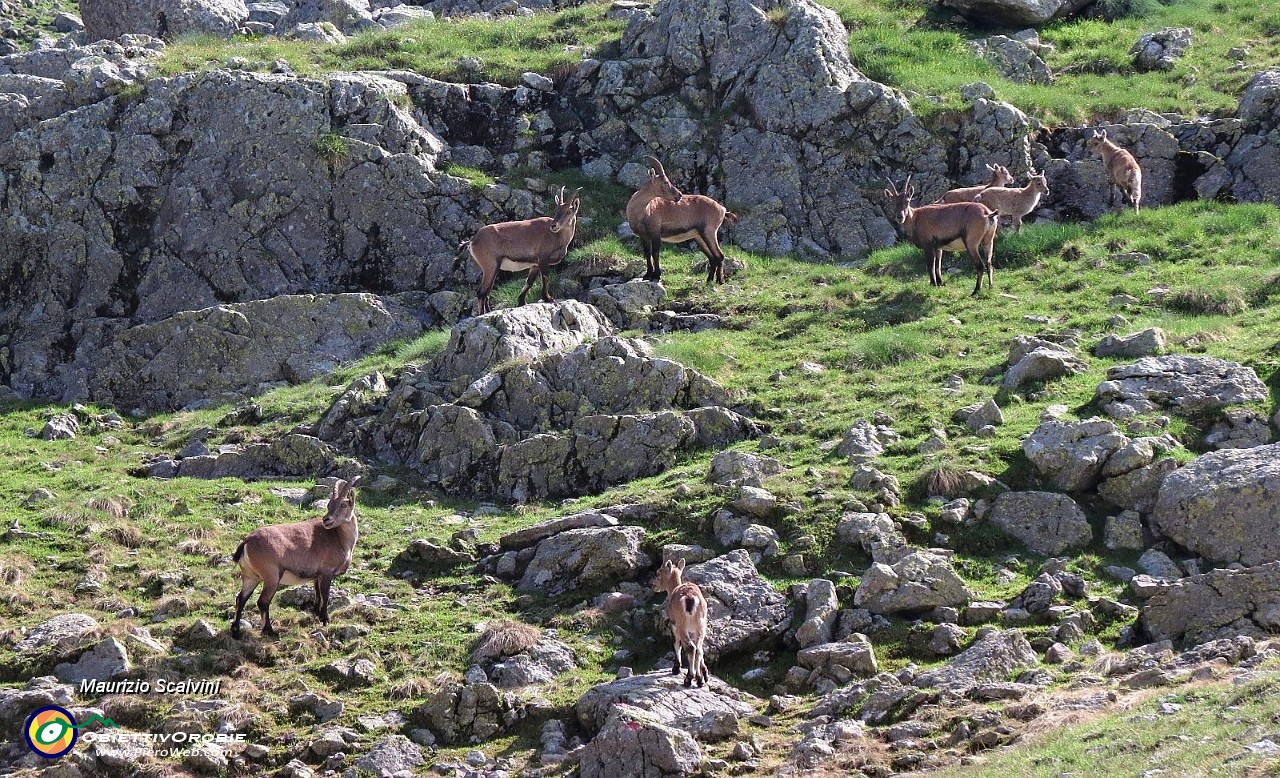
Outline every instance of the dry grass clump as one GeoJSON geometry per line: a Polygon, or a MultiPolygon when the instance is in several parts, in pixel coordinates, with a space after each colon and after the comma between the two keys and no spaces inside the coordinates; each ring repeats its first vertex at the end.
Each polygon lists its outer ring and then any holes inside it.
{"type": "Polygon", "coordinates": [[[88,509],[105,513],[113,519],[124,519],[132,506],[131,501],[123,497],[94,497],[85,504],[88,509]]]}
{"type": "Polygon", "coordinates": [[[926,470],[922,478],[924,488],[927,495],[954,498],[960,496],[965,493],[966,480],[963,472],[958,469],[944,465],[939,465],[926,470]]]}
{"type": "Polygon", "coordinates": [[[519,622],[507,620],[494,621],[486,627],[471,654],[471,663],[480,663],[494,661],[521,653],[534,645],[540,637],[540,631],[532,626],[519,622]]]}

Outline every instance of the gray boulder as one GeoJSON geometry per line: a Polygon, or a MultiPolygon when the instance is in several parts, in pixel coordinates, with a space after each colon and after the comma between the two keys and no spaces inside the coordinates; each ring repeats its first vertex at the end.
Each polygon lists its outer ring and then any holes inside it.
{"type": "Polygon", "coordinates": [[[992,64],[1001,76],[1018,83],[1051,84],[1054,76],[1044,61],[1035,50],[1022,41],[1003,35],[996,35],[970,43],[976,55],[992,64]]]}
{"type": "Polygon", "coordinates": [[[1272,69],[1252,75],[1241,94],[1236,115],[1248,128],[1266,132],[1280,125],[1280,69],[1272,69]]]}
{"type": "Polygon", "coordinates": [[[410,5],[401,4],[391,7],[374,10],[372,14],[374,20],[381,26],[388,29],[415,22],[431,20],[435,18],[435,13],[428,9],[410,5]]]}
{"type": "Polygon", "coordinates": [[[745,717],[754,714],[757,700],[712,676],[705,687],[684,687],[682,678],[665,671],[655,671],[596,685],[587,691],[573,707],[578,721],[586,732],[595,733],[606,727],[615,707],[623,705],[646,710],[661,724],[691,730],[707,714],[730,714],[736,717],[745,717]]]}
{"type": "Polygon", "coordinates": [[[898,440],[899,436],[886,425],[876,424],[865,419],[858,419],[847,431],[838,449],[839,453],[849,458],[852,463],[856,464],[869,461],[882,454],[886,445],[898,440]]]}
{"type": "Polygon", "coordinates": [[[1272,438],[1272,433],[1265,415],[1252,410],[1239,408],[1230,408],[1223,412],[1222,419],[1214,423],[1205,437],[1205,443],[1216,449],[1251,448],[1268,444],[1272,438]]]}
{"type": "Polygon", "coordinates": [[[1215,564],[1241,563],[1248,566],[1264,564],[1280,559],[1280,443],[1247,449],[1231,449],[1205,454],[1164,477],[1150,520],[1153,529],[1215,564]]]}
{"type": "Polygon", "coordinates": [[[1121,549],[1128,549],[1139,550],[1145,547],[1143,528],[1139,513],[1133,510],[1126,510],[1117,515],[1108,517],[1105,524],[1104,535],[1104,543],[1108,549],[1116,550],[1121,549]]]}
{"type": "Polygon", "coordinates": [[[1039,26],[1052,19],[1065,18],[1090,4],[1091,0],[944,0],[944,5],[954,9],[967,18],[1000,27],[1014,27],[1039,26]]]}
{"type": "Polygon", "coordinates": [[[294,7],[277,25],[279,29],[292,29],[301,24],[330,24],[344,34],[351,34],[377,26],[371,14],[369,0],[296,0],[294,7]]]}
{"type": "Polygon", "coordinates": [[[654,312],[659,309],[666,295],[665,287],[661,284],[637,279],[619,284],[611,284],[592,289],[588,293],[588,302],[599,309],[619,329],[642,329],[646,328],[654,312]]]}
{"type": "Polygon", "coordinates": [[[1094,354],[1099,357],[1139,358],[1162,354],[1166,347],[1166,340],[1164,331],[1156,326],[1142,331],[1124,336],[1108,335],[1094,348],[1094,354]]]}
{"type": "Polygon", "coordinates": [[[359,358],[386,342],[415,336],[437,321],[421,313],[421,298],[382,299],[370,294],[341,294],[337,295],[287,295],[264,300],[180,313],[162,320],[125,329],[109,341],[93,358],[90,397],[98,402],[150,411],[178,409],[203,398],[249,394],[275,382],[302,383],[333,371],[339,364],[359,358]]]}
{"type": "Polygon", "coordinates": [[[792,615],[785,596],[760,576],[746,551],[739,548],[709,561],[688,567],[683,578],[699,585],[708,600],[710,627],[705,647],[709,663],[723,657],[765,646],[784,633],[791,623],[792,615]]]}
{"type": "Polygon", "coordinates": [[[885,614],[922,611],[942,606],[956,606],[966,604],[972,596],[962,580],[946,558],[927,550],[916,550],[905,554],[890,564],[878,561],[864,574],[854,600],[855,604],[874,613],[885,614]]]}
{"type": "Polygon", "coordinates": [[[1168,640],[1187,645],[1196,645],[1220,638],[1229,638],[1241,635],[1262,639],[1280,625],[1280,562],[1271,562],[1263,565],[1236,570],[1218,569],[1159,587],[1141,607],[1140,625],[1152,640],[1168,640]]]}
{"type": "Polygon", "coordinates": [[[447,346],[435,361],[442,375],[453,378],[467,376],[477,378],[487,373],[500,363],[522,360],[532,361],[547,352],[572,350],[586,342],[614,334],[614,327],[597,308],[571,300],[553,304],[537,303],[515,308],[503,309],[465,321],[454,328],[447,346]]]}
{"type": "Polygon", "coordinates": [[[1087,363],[1077,356],[1067,351],[1056,348],[1047,348],[1041,347],[1030,352],[1009,369],[1002,380],[1002,388],[1014,390],[1029,382],[1041,382],[1065,376],[1078,374],[1087,370],[1087,363]]]}
{"type": "Polygon", "coordinates": [[[1068,550],[1084,547],[1092,541],[1093,534],[1083,510],[1069,497],[1061,493],[1033,492],[1006,492],[995,499],[987,520],[1010,536],[1018,540],[1030,550],[1046,556],[1057,556],[1068,550]]]}
{"type": "Polygon", "coordinates": [[[829,642],[804,648],[797,653],[797,661],[799,665],[817,673],[829,674],[836,667],[842,668],[857,676],[866,677],[874,675],[878,672],[878,664],[872,647],[865,635],[855,633],[846,640],[837,642],[829,642]]]}
{"type": "Polygon", "coordinates": [[[1186,414],[1215,410],[1230,405],[1243,404],[1265,400],[1268,395],[1266,388],[1252,368],[1214,357],[1170,355],[1140,359],[1133,364],[1108,369],[1107,380],[1097,386],[1096,399],[1110,415],[1116,415],[1112,405],[1123,405],[1135,412],[1151,412],[1162,408],[1186,414]]]}
{"type": "Polygon", "coordinates": [[[533,546],[550,537],[569,530],[618,526],[617,518],[599,512],[588,511],[546,521],[508,533],[500,537],[499,542],[500,548],[504,550],[517,550],[533,546]]]}
{"type": "Polygon", "coordinates": [[[1175,64],[1192,44],[1192,32],[1190,28],[1165,28],[1156,32],[1144,33],[1129,50],[1135,67],[1140,72],[1160,70],[1165,71],[1172,70],[1175,64]]]}
{"type": "Polygon", "coordinates": [[[370,751],[359,758],[356,762],[356,767],[379,778],[387,778],[414,771],[426,762],[420,747],[403,735],[396,734],[386,736],[377,742],[370,751]]]}
{"type": "Polygon", "coordinates": [[[839,605],[834,583],[825,579],[813,579],[808,585],[805,598],[806,610],[804,620],[796,632],[796,640],[802,649],[831,642],[836,624],[839,605]]]}
{"type": "Polygon", "coordinates": [[[1013,629],[993,633],[979,640],[941,667],[917,675],[913,683],[919,688],[937,687],[957,693],[962,693],[983,684],[1007,681],[1020,670],[1032,668],[1038,666],[1038,656],[1021,632],[1013,629]]]}
{"type": "Polygon", "coordinates": [[[80,430],[80,424],[78,418],[73,414],[58,414],[49,420],[41,430],[40,438],[46,441],[75,439],[80,430]]]}
{"type": "Polygon", "coordinates": [[[440,742],[450,746],[488,740],[515,725],[525,715],[524,706],[514,694],[501,691],[491,684],[482,682],[465,685],[453,682],[433,693],[418,709],[417,713],[440,742]]]}
{"type": "Polygon", "coordinates": [[[110,680],[123,675],[131,670],[132,666],[125,646],[114,638],[108,638],[85,653],[74,663],[60,663],[54,669],[55,675],[61,680],[68,683],[78,683],[85,680],[110,680]]]}
{"type": "Polygon", "coordinates": [[[140,34],[169,39],[191,34],[209,33],[228,36],[236,33],[242,24],[249,19],[249,12],[242,0],[80,0],[79,9],[86,32],[91,40],[115,39],[127,34],[140,34]]]}
{"type": "Polygon", "coordinates": [[[1085,491],[1097,485],[1109,457],[1126,446],[1130,441],[1110,422],[1099,418],[1080,422],[1062,421],[1048,421],[1041,424],[1023,441],[1022,450],[1036,470],[1056,487],[1065,491],[1085,491]]]}
{"type": "Polygon", "coordinates": [[[496,663],[489,669],[488,674],[493,683],[500,688],[507,689],[551,682],[558,676],[577,667],[572,649],[562,642],[548,638],[544,638],[528,649],[496,663]]]}
{"type": "Polygon", "coordinates": [[[650,564],[650,560],[640,549],[644,536],[643,528],[627,526],[578,529],[565,531],[540,542],[516,589],[522,591],[538,591],[553,596],[579,589],[612,585],[619,580],[630,580],[650,564]]]}
{"type": "Polygon", "coordinates": [[[13,647],[19,654],[33,654],[48,651],[53,651],[60,655],[66,655],[85,645],[96,633],[100,626],[96,620],[85,614],[69,613],[53,617],[33,629],[13,647]]]}
{"type": "Polygon", "coordinates": [[[740,451],[731,450],[718,453],[713,458],[707,478],[709,482],[722,485],[741,485],[761,487],[765,478],[782,473],[784,468],[776,458],[740,451]]]}
{"type": "Polygon", "coordinates": [[[671,778],[695,774],[703,760],[701,749],[688,731],[665,724],[651,712],[629,705],[621,704],[610,706],[608,719],[580,754],[578,771],[582,778],[671,778]]]}
{"type": "Polygon", "coordinates": [[[893,553],[893,550],[905,547],[907,542],[897,525],[887,513],[854,512],[842,514],[837,527],[837,538],[841,543],[858,547],[874,558],[893,553]]]}

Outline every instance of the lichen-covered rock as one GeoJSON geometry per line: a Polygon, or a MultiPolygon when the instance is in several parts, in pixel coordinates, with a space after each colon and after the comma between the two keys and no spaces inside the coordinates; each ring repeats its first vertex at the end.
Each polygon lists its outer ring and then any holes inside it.
{"type": "Polygon", "coordinates": [[[1117,515],[1108,517],[1105,524],[1104,535],[1104,543],[1108,549],[1132,549],[1137,550],[1145,548],[1144,534],[1140,514],[1133,510],[1126,510],[1117,515]]]}
{"type": "Polygon", "coordinates": [[[1265,564],[1280,559],[1280,443],[1247,449],[1231,449],[1205,454],[1166,476],[1161,484],[1151,519],[1153,529],[1215,564],[1241,563],[1248,566],[1265,564]]]}
{"type": "Polygon", "coordinates": [[[430,731],[442,742],[448,745],[457,745],[488,740],[512,726],[524,716],[524,706],[514,694],[500,691],[490,683],[461,684],[450,683],[433,694],[419,707],[417,713],[425,722],[430,731]]]}
{"type": "Polygon", "coordinates": [[[448,344],[436,360],[442,375],[454,378],[463,376],[480,377],[501,363],[520,360],[532,361],[547,352],[565,351],[614,333],[614,327],[599,309],[571,300],[552,304],[536,303],[516,308],[503,309],[465,321],[453,329],[448,344]]]}
{"type": "Polygon", "coordinates": [[[1163,408],[1186,414],[1215,410],[1226,406],[1261,401],[1268,397],[1266,388],[1252,368],[1214,357],[1175,355],[1143,358],[1133,364],[1114,367],[1108,370],[1107,379],[1096,388],[1096,399],[1110,414],[1115,415],[1107,406],[1124,405],[1136,412],[1148,412],[1163,408]]]}
{"type": "Polygon", "coordinates": [[[207,33],[229,36],[237,32],[241,24],[249,19],[249,12],[242,0],[81,0],[79,6],[82,20],[90,40],[114,39],[126,34],[141,34],[164,38],[175,38],[185,35],[207,33]]]}
{"type": "Polygon", "coordinates": [[[1026,492],[1007,492],[996,498],[989,513],[988,521],[1022,543],[1030,550],[1046,556],[1057,556],[1070,549],[1080,548],[1089,544],[1094,536],[1085,515],[1072,498],[1062,494],[1030,491],[1026,492]]]}
{"type": "Polygon", "coordinates": [[[792,615],[785,596],[760,576],[746,551],[738,549],[706,562],[688,567],[683,579],[696,583],[707,597],[710,623],[705,647],[709,663],[723,656],[740,653],[769,643],[784,633],[791,623],[792,615]]]}
{"type": "Polygon", "coordinates": [[[1034,667],[1038,664],[1038,656],[1021,632],[1013,629],[991,634],[979,640],[942,667],[919,674],[913,682],[917,687],[937,687],[960,693],[984,683],[1008,681],[1017,671],[1034,667]]]}
{"type": "Polygon", "coordinates": [[[1022,443],[1023,452],[1039,473],[1049,479],[1054,486],[1065,491],[1085,491],[1096,485],[1110,456],[1125,447],[1130,439],[1118,431],[1113,423],[1098,418],[1080,422],[1062,421],[1048,421],[1041,424],[1022,443]]]}
{"type": "Polygon", "coordinates": [[[1280,625],[1280,561],[1237,570],[1218,569],[1161,586],[1142,606],[1140,624],[1152,640],[1168,640],[1187,645],[1197,645],[1214,639],[1242,635],[1261,639],[1280,625]]]}
{"type": "Polygon", "coordinates": [[[684,687],[682,678],[665,671],[656,671],[596,685],[586,692],[573,707],[578,721],[586,732],[595,733],[605,727],[615,706],[624,705],[646,709],[663,725],[687,729],[709,713],[725,712],[738,716],[748,716],[755,712],[755,698],[737,690],[712,675],[705,687],[684,687]]]}
{"type": "Polygon", "coordinates": [[[611,284],[592,289],[588,293],[588,302],[599,309],[614,325],[621,329],[643,329],[647,326],[653,314],[661,305],[666,295],[665,287],[659,283],[637,279],[619,284],[611,284]]]}
{"type": "Polygon", "coordinates": [[[839,605],[834,583],[825,579],[813,579],[808,585],[805,598],[806,610],[804,620],[796,631],[796,640],[802,649],[831,642],[836,624],[839,605]]]}
{"type": "Polygon", "coordinates": [[[1268,444],[1272,438],[1272,433],[1265,415],[1252,410],[1239,408],[1231,408],[1224,411],[1222,419],[1214,423],[1205,437],[1205,443],[1216,449],[1251,448],[1268,444]]]}
{"type": "Polygon", "coordinates": [[[1113,357],[1136,358],[1160,355],[1166,349],[1166,340],[1164,331],[1156,326],[1139,332],[1123,336],[1111,334],[1106,337],[1095,347],[1094,354],[1099,357],[1113,357]]]}
{"type": "Polygon", "coordinates": [[[707,480],[712,483],[723,485],[741,485],[761,487],[765,478],[784,472],[781,464],[776,458],[740,451],[730,450],[718,453],[713,457],[707,480]]]}
{"type": "Polygon", "coordinates": [[[608,719],[579,755],[579,774],[584,778],[674,778],[695,774],[703,760],[701,749],[687,730],[666,725],[650,711],[624,704],[610,706],[608,719]]]}
{"type": "Polygon", "coordinates": [[[1192,44],[1192,32],[1190,28],[1165,28],[1155,32],[1145,33],[1134,43],[1129,52],[1133,59],[1134,67],[1141,72],[1157,70],[1166,71],[1173,69],[1175,64],[1192,44]]]}
{"type": "Polygon", "coordinates": [[[944,557],[926,550],[917,550],[905,554],[890,564],[878,561],[864,574],[854,600],[855,604],[874,613],[885,614],[922,611],[941,606],[954,606],[966,604],[971,596],[963,581],[944,557]]]}
{"type": "Polygon", "coordinates": [[[259,387],[277,382],[302,383],[333,371],[339,364],[359,358],[385,342],[413,337],[438,321],[430,313],[424,316],[420,297],[382,298],[369,294],[293,295],[180,313],[157,322],[135,326],[120,332],[91,357],[90,398],[97,402],[150,411],[178,409],[203,398],[256,393],[259,387]]]}
{"type": "Polygon", "coordinates": [[[1084,372],[1087,368],[1087,364],[1084,360],[1068,351],[1057,348],[1047,348],[1041,347],[1030,352],[1009,369],[1002,380],[1002,388],[1015,390],[1027,383],[1043,381],[1084,372]]]}
{"type": "Polygon", "coordinates": [[[1166,476],[1178,468],[1177,462],[1170,458],[1163,458],[1147,465],[1103,480],[1097,487],[1098,494],[1108,502],[1120,508],[1146,513],[1153,509],[1161,485],[1166,476]]]}
{"type": "Polygon", "coordinates": [[[1053,83],[1053,74],[1038,53],[1024,42],[1004,35],[994,35],[971,44],[977,57],[989,61],[1001,76],[1018,83],[1049,84],[1053,83]]]}
{"type": "Polygon", "coordinates": [[[644,534],[642,528],[629,526],[576,529],[562,532],[540,542],[516,589],[522,591],[537,591],[554,596],[570,591],[611,585],[620,580],[631,580],[642,569],[649,567],[651,561],[640,549],[644,534]]]}

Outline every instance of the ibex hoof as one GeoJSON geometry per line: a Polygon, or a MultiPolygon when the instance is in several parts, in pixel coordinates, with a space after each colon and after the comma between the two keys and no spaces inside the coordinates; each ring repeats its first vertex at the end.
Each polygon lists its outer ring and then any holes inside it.
{"type": "MultiPolygon", "coordinates": [[[[692,679],[688,677],[686,677],[683,685],[687,688],[692,686],[692,679]]],[[[698,685],[701,686],[701,684],[698,685]]]]}
{"type": "Polygon", "coordinates": [[[231,638],[239,640],[241,637],[241,628],[237,625],[232,625],[230,632],[231,638]]]}

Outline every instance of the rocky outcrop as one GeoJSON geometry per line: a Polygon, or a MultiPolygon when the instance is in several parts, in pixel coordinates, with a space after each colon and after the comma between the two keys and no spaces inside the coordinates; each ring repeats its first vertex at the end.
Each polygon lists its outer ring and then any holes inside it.
{"type": "Polygon", "coordinates": [[[1140,72],[1157,70],[1166,71],[1173,69],[1175,64],[1192,44],[1192,32],[1190,28],[1165,28],[1158,31],[1144,34],[1137,40],[1130,50],[1134,66],[1140,72]]]}
{"type": "Polygon", "coordinates": [[[447,744],[463,744],[488,740],[517,723],[525,714],[524,706],[514,694],[501,691],[491,684],[485,683],[468,684],[450,683],[432,694],[416,711],[416,716],[421,719],[440,742],[447,744]]]}
{"type": "Polygon", "coordinates": [[[835,13],[808,0],[779,5],[771,0],[716,0],[711,5],[655,4],[650,12],[634,14],[626,30],[618,59],[583,62],[574,91],[586,128],[576,141],[588,172],[607,177],[626,177],[626,163],[647,153],[657,154],[679,186],[715,170],[723,172],[706,191],[742,214],[732,233],[734,243],[752,251],[769,253],[856,254],[895,242],[895,232],[878,202],[867,195],[883,188],[883,170],[913,171],[932,180],[942,190],[947,158],[899,93],[864,77],[849,62],[847,33],[835,13]],[[875,170],[863,163],[872,157],[882,161],[875,170]]]}
{"type": "Polygon", "coordinates": [[[946,558],[927,550],[902,548],[892,555],[874,563],[863,576],[855,597],[855,605],[875,613],[886,614],[908,612],[919,612],[937,607],[948,607],[966,604],[971,596],[963,581],[946,558]]]}
{"type": "Polygon", "coordinates": [[[212,479],[229,478],[252,479],[268,477],[314,477],[339,476],[352,477],[367,470],[363,465],[348,461],[337,449],[312,436],[291,433],[271,442],[264,442],[245,445],[228,444],[216,453],[197,454],[178,458],[163,457],[148,464],[145,473],[154,478],[189,478],[212,479]]]}
{"type": "Polygon", "coordinates": [[[695,774],[704,759],[699,745],[688,731],[665,724],[650,711],[629,705],[619,704],[610,707],[607,720],[593,739],[583,748],[579,758],[579,774],[584,778],[673,778],[695,774]]]}
{"type": "Polygon", "coordinates": [[[1185,414],[1216,410],[1227,406],[1265,400],[1268,395],[1266,388],[1252,368],[1213,357],[1172,355],[1144,358],[1133,364],[1109,368],[1106,381],[1097,386],[1096,400],[1110,416],[1122,416],[1165,409],[1185,414]]]}
{"type": "Polygon", "coordinates": [[[1140,623],[1149,637],[1154,640],[1167,640],[1193,645],[1224,637],[1246,636],[1261,638],[1274,631],[1280,624],[1280,561],[1238,570],[1219,569],[1160,586],[1142,607],[1140,623]]]}
{"type": "Polygon", "coordinates": [[[944,0],[944,5],[954,9],[967,18],[1000,27],[1039,26],[1053,19],[1060,19],[1071,15],[1090,4],[1091,0],[944,0]]]}
{"type": "Polygon", "coordinates": [[[697,730],[696,723],[709,714],[727,714],[737,717],[747,717],[755,712],[756,699],[737,690],[712,676],[705,687],[684,687],[681,677],[664,671],[657,671],[596,685],[585,693],[574,706],[578,722],[587,733],[595,733],[606,727],[613,707],[624,705],[648,710],[661,724],[689,730],[697,730]]]}
{"type": "Polygon", "coordinates": [[[1153,529],[1216,564],[1239,563],[1252,566],[1280,560],[1280,443],[1256,448],[1225,450],[1206,454],[1164,477],[1150,518],[1153,529]]]}
{"type": "Polygon", "coordinates": [[[1124,336],[1111,334],[1106,337],[1095,347],[1094,354],[1099,357],[1138,358],[1159,355],[1166,349],[1165,332],[1159,328],[1149,328],[1142,331],[1124,336]]]}
{"type": "Polygon", "coordinates": [[[1041,424],[1022,443],[1023,452],[1038,472],[1050,480],[1053,485],[1065,491],[1085,491],[1096,486],[1101,477],[1103,468],[1110,456],[1124,447],[1130,441],[1110,422],[1098,418],[1080,422],[1062,421],[1048,421],[1041,424]]]}
{"type": "Polygon", "coordinates": [[[746,551],[739,549],[706,562],[688,567],[683,579],[696,583],[707,597],[710,623],[705,648],[709,664],[721,657],[748,651],[767,644],[783,634],[791,624],[792,614],[785,597],[760,576],[746,551]]]}
{"type": "Polygon", "coordinates": [[[1018,83],[1052,84],[1053,75],[1044,61],[1038,54],[1038,45],[1035,49],[1025,41],[1002,35],[996,35],[971,43],[975,55],[990,62],[1001,76],[1018,83]]]}
{"type": "Polygon", "coordinates": [[[1068,550],[1084,547],[1092,541],[1093,534],[1085,515],[1078,505],[1067,495],[1045,492],[1006,492],[995,499],[987,520],[1034,552],[1048,556],[1056,556],[1068,550]]]}
{"type": "Polygon", "coordinates": [[[238,32],[242,24],[249,20],[250,13],[243,0],[80,0],[79,6],[81,17],[90,40],[115,39],[126,34],[143,34],[160,38],[174,38],[185,35],[208,33],[228,36],[238,32]]]}
{"type": "Polygon", "coordinates": [[[1006,682],[1018,671],[1038,666],[1038,656],[1021,632],[1013,629],[993,633],[979,640],[941,667],[918,675],[913,682],[917,687],[938,687],[954,692],[962,693],[983,683],[1006,682]]]}
{"type": "Polygon", "coordinates": [[[539,591],[552,596],[575,590],[610,585],[620,580],[628,580],[650,565],[650,559],[639,549],[645,533],[638,527],[570,529],[540,542],[517,587],[520,591],[539,591]]]}
{"type": "Polygon", "coordinates": [[[1035,348],[1011,364],[1000,385],[1006,389],[1015,390],[1029,383],[1046,381],[1056,378],[1078,374],[1087,370],[1087,363],[1070,351],[1057,345],[1051,344],[1035,348]]]}

